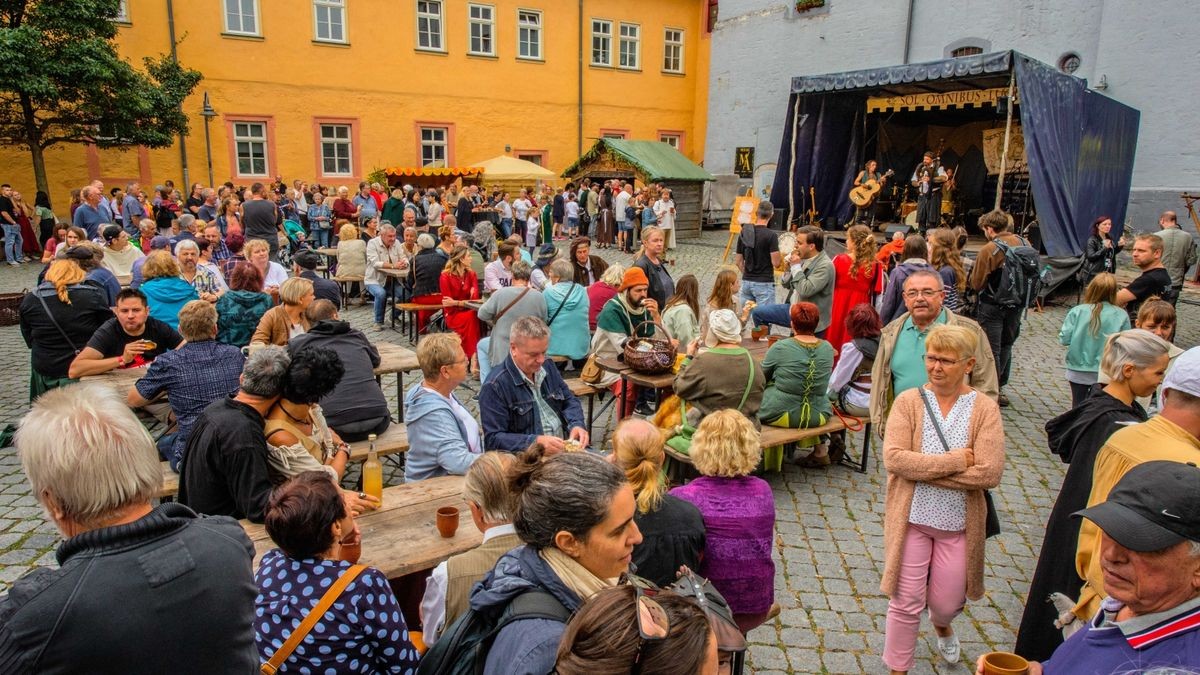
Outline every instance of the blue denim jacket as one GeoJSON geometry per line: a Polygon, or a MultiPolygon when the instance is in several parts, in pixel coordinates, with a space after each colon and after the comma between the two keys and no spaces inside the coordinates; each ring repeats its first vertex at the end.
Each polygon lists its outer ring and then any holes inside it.
{"type": "MultiPolygon", "coordinates": [[[[539,411],[532,392],[510,356],[490,374],[479,395],[485,449],[512,452],[519,452],[532,444],[542,429],[539,411]]],[[[576,427],[586,429],[582,406],[565,382],[552,360],[546,360],[542,367],[546,374],[541,387],[542,397],[557,410],[565,433],[576,427]]]]}

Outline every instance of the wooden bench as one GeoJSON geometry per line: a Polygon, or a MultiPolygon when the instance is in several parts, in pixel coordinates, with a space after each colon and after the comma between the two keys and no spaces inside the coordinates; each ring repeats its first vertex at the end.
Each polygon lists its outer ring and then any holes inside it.
{"type": "MultiPolygon", "coordinates": [[[[409,448],[406,425],[402,424],[392,424],[376,441],[376,452],[381,457],[385,457],[405,453],[409,448]]],[[[163,484],[157,496],[161,499],[174,497],[178,493],[179,475],[170,469],[168,462],[161,462],[163,477],[163,484]]],[[[365,462],[369,449],[369,442],[365,440],[348,444],[350,448],[349,462],[365,462]]]]}
{"type": "MultiPolygon", "coordinates": [[[[764,449],[777,446],[788,446],[803,440],[849,429],[841,419],[835,416],[831,421],[819,427],[796,429],[768,426],[764,425],[760,432],[760,447],[764,449]]],[[[680,453],[668,446],[663,447],[668,460],[667,475],[677,485],[696,475],[690,455],[680,453]]],[[[846,416],[851,423],[855,420],[864,425],[862,429],[864,440],[859,462],[848,461],[844,457],[843,462],[861,473],[865,473],[869,454],[871,425],[869,420],[846,416]]]]}
{"type": "MultiPolygon", "coordinates": [[[[356,283],[363,284],[366,277],[359,275],[339,275],[332,276],[333,281],[339,284],[341,294],[342,306],[347,307],[350,299],[349,294],[349,289],[351,284],[356,283]]],[[[363,290],[360,286],[360,292],[363,290]]]]}

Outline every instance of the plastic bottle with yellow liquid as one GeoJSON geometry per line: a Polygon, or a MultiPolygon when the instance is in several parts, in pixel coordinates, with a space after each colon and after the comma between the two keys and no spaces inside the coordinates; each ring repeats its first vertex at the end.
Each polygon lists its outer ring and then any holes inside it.
{"type": "Polygon", "coordinates": [[[383,480],[382,475],[382,466],[379,460],[375,446],[377,437],[374,433],[368,436],[369,445],[367,458],[362,468],[362,476],[363,492],[379,499],[382,507],[383,480]]]}

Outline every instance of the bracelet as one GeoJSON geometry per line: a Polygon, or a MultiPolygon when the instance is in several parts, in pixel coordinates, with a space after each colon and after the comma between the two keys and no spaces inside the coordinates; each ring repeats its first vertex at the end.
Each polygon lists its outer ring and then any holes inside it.
{"type": "Polygon", "coordinates": [[[351,453],[348,443],[342,442],[336,446],[335,451],[335,457],[337,452],[345,452],[345,453],[349,459],[351,453]]]}

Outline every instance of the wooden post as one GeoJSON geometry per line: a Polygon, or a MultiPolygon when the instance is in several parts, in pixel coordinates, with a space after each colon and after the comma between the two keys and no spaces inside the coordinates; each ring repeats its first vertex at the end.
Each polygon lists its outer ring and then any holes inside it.
{"type": "Polygon", "coordinates": [[[789,201],[788,222],[789,229],[795,217],[795,193],[794,176],[796,164],[796,145],[797,141],[796,136],[798,128],[798,117],[799,99],[798,95],[793,94],[795,101],[793,108],[792,131],[792,137],[790,147],[791,153],[789,170],[788,175],[788,197],[789,201]]]}
{"type": "Polygon", "coordinates": [[[1007,114],[1004,138],[995,201],[994,206],[994,210],[1000,210],[1001,201],[1004,187],[1003,182],[1005,178],[1007,165],[1007,155],[1009,151],[1013,113],[1015,105],[1014,95],[1015,85],[1015,66],[1013,70],[1010,74],[1010,81],[1008,91],[1008,101],[1007,114]]]}

